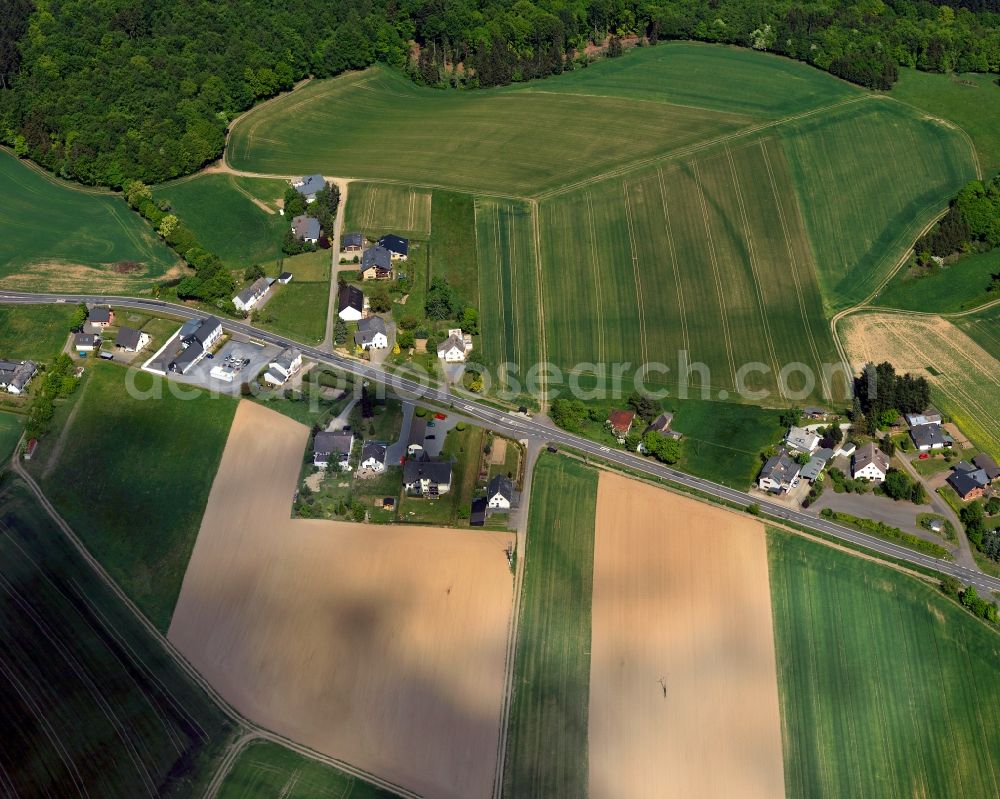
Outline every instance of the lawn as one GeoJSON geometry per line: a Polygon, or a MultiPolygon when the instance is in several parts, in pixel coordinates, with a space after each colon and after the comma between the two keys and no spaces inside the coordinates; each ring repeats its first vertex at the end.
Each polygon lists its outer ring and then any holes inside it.
{"type": "Polygon", "coordinates": [[[509,723],[503,794],[509,797],[584,797],[587,793],[588,763],[588,723],[592,584],[597,472],[565,457],[542,454],[535,468],[530,509],[524,579],[514,670],[514,692],[509,723]]]}
{"type": "Polygon", "coordinates": [[[364,232],[369,239],[375,240],[388,232],[408,238],[427,240],[431,233],[431,192],[400,185],[356,182],[350,185],[345,213],[345,232],[364,232]]]}
{"type": "Polygon", "coordinates": [[[995,359],[1000,360],[1000,306],[995,306],[990,309],[966,316],[953,319],[954,323],[960,328],[980,346],[992,355],[995,359]]]}
{"type": "Polygon", "coordinates": [[[961,127],[971,138],[975,146],[985,175],[990,175],[1000,169],[1000,86],[996,85],[996,74],[940,74],[902,68],[890,96],[900,101],[908,103],[936,117],[943,117],[961,127]]]}
{"type": "MultiPolygon", "coordinates": [[[[249,171],[286,174],[314,171],[362,179],[386,179],[390,182],[519,196],[573,181],[623,162],[690,145],[749,124],[749,117],[727,111],[713,111],[663,103],[636,103],[631,98],[579,96],[575,94],[503,91],[446,92],[420,87],[400,73],[378,66],[362,71],[313,82],[253,112],[234,127],[226,157],[233,166],[249,171]]],[[[771,64],[769,56],[759,62],[771,64]]]]}
{"type": "Polygon", "coordinates": [[[269,214],[253,201],[258,196],[282,197],[286,185],[283,181],[258,179],[249,184],[255,191],[250,191],[243,185],[248,179],[222,174],[204,174],[154,188],[154,198],[159,202],[168,202],[172,211],[193,232],[204,247],[219,256],[227,267],[242,269],[254,263],[268,266],[281,257],[281,243],[288,220],[276,213],[269,214]]]}
{"type": "Polygon", "coordinates": [[[767,541],[783,726],[786,792],[788,796],[996,796],[1000,790],[1000,674],[997,667],[1000,644],[998,634],[929,585],[890,569],[807,540],[771,530],[767,541]]]}
{"type": "Polygon", "coordinates": [[[50,433],[31,466],[49,498],[89,549],[156,626],[166,633],[237,404],[230,398],[210,396],[141,372],[133,380],[138,392],[127,391],[126,369],[90,360],[84,379],[89,382],[77,390],[78,409],[57,464],[47,471],[48,459],[58,448],[59,428],[50,433]]]}
{"type": "Polygon", "coordinates": [[[31,306],[15,305],[0,305],[0,359],[31,359],[37,362],[50,360],[60,353],[67,340],[76,306],[69,304],[31,306]]]}
{"type": "Polygon", "coordinates": [[[24,417],[12,413],[0,412],[0,470],[4,469],[21,435],[25,422],[24,417]]]}
{"type": "Polygon", "coordinates": [[[935,121],[904,105],[875,97],[865,102],[782,126],[781,137],[791,168],[792,179],[811,244],[827,309],[838,309],[856,303],[870,294],[912,245],[923,226],[946,208],[947,202],[965,182],[975,177],[970,144],[952,127],[935,121]]]}
{"type": "Polygon", "coordinates": [[[139,216],[132,212],[120,197],[63,183],[30,167],[5,151],[0,151],[0,266],[0,279],[4,288],[41,291],[133,292],[145,287],[165,273],[178,260],[139,216]]]}
{"type": "Polygon", "coordinates": [[[781,117],[832,104],[861,93],[857,87],[800,62],[743,48],[675,41],[652,47],[632,49],[622,58],[602,60],[586,68],[566,73],[559,77],[511,87],[509,92],[576,93],[591,96],[626,98],[642,102],[673,103],[766,118],[781,117]]]}
{"type": "Polygon", "coordinates": [[[262,308],[257,311],[254,320],[259,326],[308,345],[314,346],[324,340],[326,325],[326,316],[329,305],[329,282],[299,282],[297,279],[286,285],[281,286],[277,285],[272,289],[273,295],[262,308]]]}
{"type": "Polygon", "coordinates": [[[1000,248],[991,251],[961,257],[954,263],[924,271],[918,267],[912,270],[902,269],[873,302],[878,306],[908,310],[942,313],[956,312],[974,308],[999,296],[988,292],[992,275],[1000,273],[1000,248]]]}
{"type": "Polygon", "coordinates": [[[460,295],[471,304],[477,304],[479,297],[479,277],[480,271],[475,243],[477,233],[476,220],[476,200],[467,194],[437,190],[433,193],[431,236],[429,244],[430,279],[441,275],[458,289],[460,295]]]}
{"type": "Polygon", "coordinates": [[[128,611],[71,546],[20,481],[8,479],[0,495],[0,558],[4,564],[0,600],[0,635],[5,643],[0,654],[0,703],[4,717],[4,733],[0,751],[0,765],[5,795],[130,799],[141,796],[201,797],[234,727],[128,611]]]}
{"type": "Polygon", "coordinates": [[[311,799],[388,799],[397,796],[326,765],[304,757],[279,745],[264,741],[256,741],[241,752],[219,789],[217,799],[311,799]]]}

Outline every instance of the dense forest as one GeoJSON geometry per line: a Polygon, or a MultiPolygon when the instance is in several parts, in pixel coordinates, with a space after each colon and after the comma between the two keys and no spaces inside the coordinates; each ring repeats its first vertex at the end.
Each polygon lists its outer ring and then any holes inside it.
{"type": "Polygon", "coordinates": [[[529,80],[582,66],[588,43],[607,44],[607,55],[616,56],[629,36],[644,43],[686,38],[740,45],[784,54],[868,87],[886,89],[896,80],[899,64],[935,71],[1000,71],[1000,0],[869,0],[852,4],[835,0],[458,0],[226,0],[3,0],[0,4],[0,140],[67,178],[119,187],[131,178],[153,183],[193,171],[221,154],[227,123],[239,112],[310,74],[325,77],[379,61],[407,71],[421,84],[473,88],[529,80]]]}

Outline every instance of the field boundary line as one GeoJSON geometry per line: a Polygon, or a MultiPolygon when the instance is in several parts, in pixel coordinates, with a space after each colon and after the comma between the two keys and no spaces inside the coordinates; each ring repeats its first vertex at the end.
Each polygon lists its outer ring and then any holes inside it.
{"type": "Polygon", "coordinates": [[[778,390],[782,398],[786,398],[785,390],[779,377],[780,371],[778,365],[766,309],[758,266],[755,247],[750,227],[743,196],[731,149],[726,145],[725,152],[730,170],[744,232],[749,264],[754,280],[756,296],[772,365],[775,371],[775,379],[778,390]]]}
{"type": "Polygon", "coordinates": [[[502,355],[506,357],[509,351],[508,347],[510,343],[508,339],[506,326],[507,320],[507,311],[503,294],[503,275],[502,262],[500,257],[501,237],[500,209],[498,203],[493,203],[492,214],[493,218],[495,263],[496,267],[495,279],[497,304],[500,315],[500,336],[502,355]]]}
{"type": "MultiPolygon", "coordinates": [[[[511,312],[513,321],[520,318],[520,305],[517,295],[516,266],[517,260],[517,248],[514,222],[516,209],[512,205],[508,210],[508,225],[509,247],[508,268],[505,270],[509,278],[511,312]]],[[[512,326],[513,350],[516,360],[520,362],[523,353],[522,344],[522,327],[514,322],[512,326]]]]}
{"type": "Polygon", "coordinates": [[[976,174],[976,179],[983,180],[983,174],[977,150],[971,137],[963,127],[949,118],[932,116],[928,111],[886,93],[885,98],[917,112],[923,118],[940,124],[959,133],[969,147],[976,174]]]}
{"type": "MultiPolygon", "coordinates": [[[[532,221],[534,245],[534,255],[536,270],[536,288],[538,299],[536,306],[536,328],[541,346],[540,357],[541,363],[548,363],[547,342],[544,323],[544,305],[540,237],[538,216],[539,212],[539,206],[537,201],[532,200],[529,205],[532,221]]],[[[542,378],[540,389],[539,405],[542,413],[546,411],[548,398],[546,374],[547,370],[542,368],[541,372],[542,378]]]]}
{"type": "Polygon", "coordinates": [[[664,217],[664,223],[671,260],[672,271],[675,283],[681,317],[682,332],[685,350],[691,353],[690,340],[683,289],[679,273],[679,266],[669,218],[668,203],[665,190],[661,168],[657,167],[657,175],[664,217]]]}
{"type": "Polygon", "coordinates": [[[648,344],[645,321],[645,313],[639,263],[634,226],[629,198],[627,181],[623,180],[622,184],[627,225],[635,285],[635,289],[637,304],[637,317],[639,322],[640,344],[644,362],[649,364],[648,344]]]}
{"type": "MultiPolygon", "coordinates": [[[[587,202],[588,224],[588,230],[590,238],[590,260],[594,277],[595,299],[595,307],[600,307],[601,298],[603,294],[603,285],[596,255],[597,251],[597,239],[593,211],[592,195],[589,189],[584,192],[587,202]]],[[[605,332],[604,325],[597,325],[598,363],[607,363],[607,354],[605,332]]]]}
{"type": "Polygon", "coordinates": [[[705,196],[699,169],[696,161],[692,160],[689,164],[692,170],[705,228],[705,234],[713,270],[720,310],[720,315],[732,380],[731,388],[736,388],[736,371],[733,347],[721,276],[710,223],[705,196]]]}
{"type": "Polygon", "coordinates": [[[780,222],[796,293],[801,317],[815,365],[819,370],[824,394],[828,399],[833,400],[832,390],[826,372],[823,368],[813,333],[809,321],[802,289],[798,263],[790,239],[788,226],[775,181],[773,172],[766,146],[767,139],[762,138],[759,143],[780,222]]]}

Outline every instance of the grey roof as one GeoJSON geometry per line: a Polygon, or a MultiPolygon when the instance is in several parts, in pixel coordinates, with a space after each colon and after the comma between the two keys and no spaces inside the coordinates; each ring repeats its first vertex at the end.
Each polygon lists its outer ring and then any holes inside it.
{"type": "Polygon", "coordinates": [[[364,247],[365,239],[362,233],[358,232],[353,232],[351,233],[343,234],[341,246],[344,248],[349,247],[364,247]]]}
{"type": "Polygon", "coordinates": [[[321,228],[319,220],[314,217],[306,215],[300,215],[293,218],[291,227],[292,231],[296,238],[301,239],[318,239],[320,236],[321,228]]]}
{"type": "Polygon", "coordinates": [[[818,458],[828,462],[835,456],[835,450],[828,448],[821,448],[816,450],[813,454],[813,458],[818,458]]]}
{"type": "Polygon", "coordinates": [[[358,287],[347,284],[342,284],[339,291],[338,304],[338,311],[342,311],[349,307],[361,312],[364,306],[364,296],[362,291],[358,287]]]}
{"type": "Polygon", "coordinates": [[[270,279],[266,277],[262,277],[238,293],[237,298],[244,304],[253,299],[258,298],[264,295],[270,287],[271,283],[270,279]]]}
{"type": "Polygon", "coordinates": [[[279,281],[290,281],[293,277],[293,273],[286,271],[280,274],[278,278],[279,281]]]}
{"type": "Polygon", "coordinates": [[[668,431],[672,423],[673,414],[669,412],[662,413],[647,427],[645,432],[653,431],[662,432],[668,431]]]}
{"type": "Polygon", "coordinates": [[[827,460],[817,456],[813,456],[801,470],[800,474],[802,478],[812,481],[816,479],[822,472],[826,465],[827,460]]]}
{"type": "Polygon", "coordinates": [[[498,493],[509,501],[513,501],[514,489],[511,479],[505,475],[501,474],[496,474],[490,481],[487,488],[487,497],[491,498],[498,493]]]}
{"type": "Polygon", "coordinates": [[[355,335],[355,340],[357,344],[364,345],[372,343],[376,335],[380,333],[386,336],[387,330],[384,320],[378,316],[371,316],[358,321],[358,329],[355,335]]]}
{"type": "Polygon", "coordinates": [[[210,316],[200,321],[196,329],[186,337],[186,339],[196,341],[204,346],[205,342],[214,336],[217,331],[221,332],[222,326],[220,320],[214,316],[210,316]]]}
{"type": "Polygon", "coordinates": [[[391,254],[389,250],[379,246],[375,246],[364,251],[361,266],[362,271],[374,267],[384,270],[391,270],[391,254]]]}
{"type": "Polygon", "coordinates": [[[975,489],[984,487],[989,481],[985,471],[980,469],[973,471],[954,471],[948,476],[947,481],[956,491],[960,496],[964,497],[971,491],[975,489]]]}
{"type": "Polygon", "coordinates": [[[787,483],[791,481],[799,471],[798,464],[792,459],[788,455],[785,451],[781,451],[776,455],[767,460],[761,470],[759,479],[771,479],[778,482],[787,483]]]}
{"type": "Polygon", "coordinates": [[[392,234],[388,234],[379,239],[378,245],[388,250],[401,255],[407,255],[408,251],[408,240],[399,236],[392,234]]]}
{"type": "Polygon", "coordinates": [[[826,415],[829,413],[826,409],[818,407],[807,407],[803,409],[803,413],[811,416],[826,415]]]}
{"type": "Polygon", "coordinates": [[[102,324],[110,322],[111,309],[106,306],[98,306],[89,310],[88,315],[88,320],[93,323],[100,323],[102,324]]]}
{"type": "Polygon", "coordinates": [[[384,463],[386,458],[387,448],[384,443],[373,441],[369,441],[364,444],[361,455],[362,462],[372,458],[379,462],[384,463]]]}
{"type": "Polygon", "coordinates": [[[973,458],[973,463],[977,467],[985,471],[988,477],[991,481],[1000,477],[1000,468],[992,457],[985,453],[981,453],[973,458]]]}
{"type": "Polygon", "coordinates": [[[466,344],[463,336],[455,335],[453,334],[443,341],[437,346],[437,351],[439,355],[445,353],[453,347],[454,347],[464,352],[466,351],[466,344]]]}
{"type": "Polygon", "coordinates": [[[287,371],[291,370],[293,361],[297,359],[301,354],[297,348],[292,347],[288,347],[279,354],[279,355],[271,361],[287,371]]]}
{"type": "Polygon", "coordinates": [[[863,468],[873,462],[883,473],[888,472],[889,464],[889,457],[883,452],[873,443],[870,442],[857,449],[853,457],[854,469],[856,471],[863,468]]]}
{"type": "Polygon", "coordinates": [[[314,174],[312,175],[304,176],[301,181],[302,185],[295,186],[298,192],[307,198],[315,196],[315,194],[325,188],[325,180],[321,174],[314,174]]]}
{"type": "Polygon", "coordinates": [[[75,334],[74,342],[74,346],[78,347],[85,346],[96,347],[102,340],[100,336],[96,334],[80,333],[75,334]]]}
{"type": "Polygon", "coordinates": [[[28,360],[23,362],[11,361],[0,361],[0,385],[12,387],[19,391],[24,388],[37,371],[37,365],[32,361],[28,360]]]}
{"type": "Polygon", "coordinates": [[[123,326],[119,330],[116,338],[115,345],[126,349],[134,350],[138,348],[140,343],[141,331],[137,329],[123,326]]]}
{"type": "Polygon", "coordinates": [[[349,455],[351,451],[353,443],[353,436],[351,433],[335,432],[327,432],[323,431],[315,434],[313,446],[314,455],[330,455],[334,453],[342,455],[349,455]]]}
{"type": "Polygon", "coordinates": [[[911,427],[910,433],[913,440],[918,446],[932,446],[935,444],[946,444],[947,442],[939,424],[923,424],[911,427]]]}
{"type": "Polygon", "coordinates": [[[432,461],[424,459],[414,459],[405,462],[403,470],[403,479],[405,484],[410,485],[414,484],[421,480],[427,480],[434,484],[451,484],[452,466],[451,461],[432,461]]]}
{"type": "Polygon", "coordinates": [[[187,369],[203,355],[204,351],[202,344],[198,341],[193,341],[170,363],[168,368],[172,371],[184,373],[187,369]]]}
{"type": "Polygon", "coordinates": [[[470,525],[475,526],[482,526],[485,524],[487,505],[487,498],[478,498],[473,500],[471,507],[470,521],[470,525]]]}
{"type": "Polygon", "coordinates": [[[422,418],[414,417],[411,422],[410,431],[408,441],[408,446],[418,445],[422,447],[425,441],[427,420],[422,418]]]}
{"type": "Polygon", "coordinates": [[[197,319],[190,319],[183,324],[178,334],[181,340],[185,340],[191,337],[199,328],[203,320],[197,319]]]}

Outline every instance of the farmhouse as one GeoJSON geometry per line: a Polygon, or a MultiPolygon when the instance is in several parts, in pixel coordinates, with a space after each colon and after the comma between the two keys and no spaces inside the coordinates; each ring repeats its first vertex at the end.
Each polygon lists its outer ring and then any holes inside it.
{"type": "Polygon", "coordinates": [[[612,410],[609,415],[606,423],[611,429],[619,443],[623,443],[631,428],[633,422],[636,415],[634,411],[616,410],[612,410]]]}
{"type": "Polygon", "coordinates": [[[650,432],[657,432],[666,437],[678,440],[684,438],[682,433],[670,430],[674,416],[671,412],[663,412],[646,427],[644,434],[650,432]]]}
{"type": "Polygon", "coordinates": [[[981,497],[990,483],[990,479],[985,469],[979,468],[971,463],[963,461],[957,464],[947,479],[948,484],[952,487],[963,501],[969,501],[981,497]]]}
{"type": "Polygon", "coordinates": [[[269,364],[269,369],[264,375],[264,380],[277,386],[283,385],[302,365],[302,353],[296,348],[289,347],[284,350],[273,360],[269,364]]]}
{"type": "Polygon", "coordinates": [[[253,308],[269,291],[271,283],[270,279],[266,277],[261,277],[248,287],[244,289],[235,296],[232,301],[235,307],[241,311],[246,312],[253,308]]]}
{"type": "Polygon", "coordinates": [[[464,362],[468,353],[471,352],[473,347],[471,335],[465,335],[460,328],[448,329],[448,337],[437,347],[438,357],[449,363],[458,362],[464,362]]]}
{"type": "Polygon", "coordinates": [[[944,435],[939,424],[932,423],[916,425],[910,428],[910,434],[916,448],[921,451],[928,451],[944,448],[949,442],[944,435]]]}
{"type": "Polygon", "coordinates": [[[97,334],[92,334],[80,332],[75,335],[73,346],[75,350],[81,353],[93,351],[101,346],[102,338],[97,334]]]}
{"type": "Polygon", "coordinates": [[[300,215],[293,218],[291,226],[292,233],[297,240],[304,241],[311,244],[316,244],[320,238],[321,230],[320,222],[317,218],[306,215],[300,215]]]}
{"type": "Polygon", "coordinates": [[[181,338],[184,344],[198,343],[206,350],[210,349],[214,344],[222,338],[223,334],[222,324],[218,318],[213,316],[200,320],[191,320],[189,331],[185,335],[185,326],[181,330],[181,338]]]}
{"type": "Polygon", "coordinates": [[[318,192],[323,190],[326,186],[325,180],[321,174],[313,174],[292,182],[292,186],[304,197],[307,203],[313,203],[318,192]]]}
{"type": "Polygon", "coordinates": [[[364,309],[365,299],[362,291],[358,287],[347,284],[342,284],[339,290],[338,299],[338,317],[345,321],[357,321],[361,320],[364,314],[364,309]]]}
{"type": "Polygon", "coordinates": [[[799,466],[784,450],[780,450],[777,454],[766,461],[758,477],[758,485],[761,490],[776,494],[784,493],[790,490],[797,482],[800,470],[799,466]]]}
{"type": "Polygon", "coordinates": [[[973,464],[979,469],[983,470],[991,483],[1000,479],[1000,468],[992,457],[986,454],[978,454],[972,460],[973,464]]]}
{"type": "Polygon", "coordinates": [[[372,441],[367,441],[363,446],[358,470],[359,474],[363,472],[380,473],[384,472],[386,468],[386,463],[387,447],[384,443],[372,441]]]}
{"type": "Polygon", "coordinates": [[[358,321],[358,329],[355,335],[355,342],[362,350],[383,349],[388,347],[387,329],[384,320],[378,316],[372,316],[358,321]]]}
{"type": "Polygon", "coordinates": [[[889,457],[874,444],[870,442],[857,449],[852,462],[852,478],[857,479],[863,479],[873,482],[883,482],[889,469],[889,457]]]}
{"type": "Polygon", "coordinates": [[[376,246],[365,251],[362,257],[361,272],[363,280],[387,280],[392,278],[391,253],[386,249],[380,246],[376,246]]]}
{"type": "Polygon", "coordinates": [[[793,425],[785,437],[785,442],[791,450],[806,453],[812,453],[819,445],[821,437],[813,432],[793,425]]]}
{"type": "Polygon", "coordinates": [[[420,458],[406,461],[403,468],[403,479],[404,487],[409,494],[429,497],[433,498],[449,492],[451,487],[452,475],[452,464],[448,461],[431,461],[425,454],[420,458]]]}
{"type": "Polygon", "coordinates": [[[120,350],[127,352],[137,352],[141,350],[150,342],[151,338],[149,334],[130,327],[123,326],[119,329],[115,343],[115,347],[120,350]]]}
{"type": "Polygon", "coordinates": [[[313,462],[316,467],[326,468],[333,464],[337,465],[341,471],[350,471],[350,457],[354,442],[354,435],[349,432],[327,432],[323,431],[316,433],[313,443],[313,462]]]}
{"type": "Polygon", "coordinates": [[[411,422],[410,430],[407,447],[407,455],[411,457],[418,455],[423,452],[426,433],[426,419],[414,417],[411,422]]]}
{"type": "Polygon", "coordinates": [[[0,361],[0,388],[5,389],[9,394],[19,395],[24,391],[37,371],[37,365],[32,361],[0,361]]]}
{"type": "Polygon", "coordinates": [[[409,243],[407,239],[394,235],[390,234],[384,236],[378,240],[378,246],[389,251],[393,260],[407,260],[409,243]]]}
{"type": "Polygon", "coordinates": [[[88,321],[92,326],[100,328],[105,328],[113,324],[114,320],[114,311],[106,306],[97,306],[89,310],[88,315],[88,321]]]}
{"type": "Polygon", "coordinates": [[[285,271],[278,276],[277,281],[280,285],[285,285],[292,281],[293,277],[293,273],[285,271]]]}
{"type": "Polygon", "coordinates": [[[341,244],[341,250],[344,252],[359,252],[363,251],[366,241],[364,235],[358,232],[344,233],[341,244]]]}
{"type": "Polygon", "coordinates": [[[514,500],[514,489],[512,481],[505,475],[498,474],[491,479],[488,485],[486,499],[488,508],[498,510],[508,510],[512,507],[514,500]]]}

